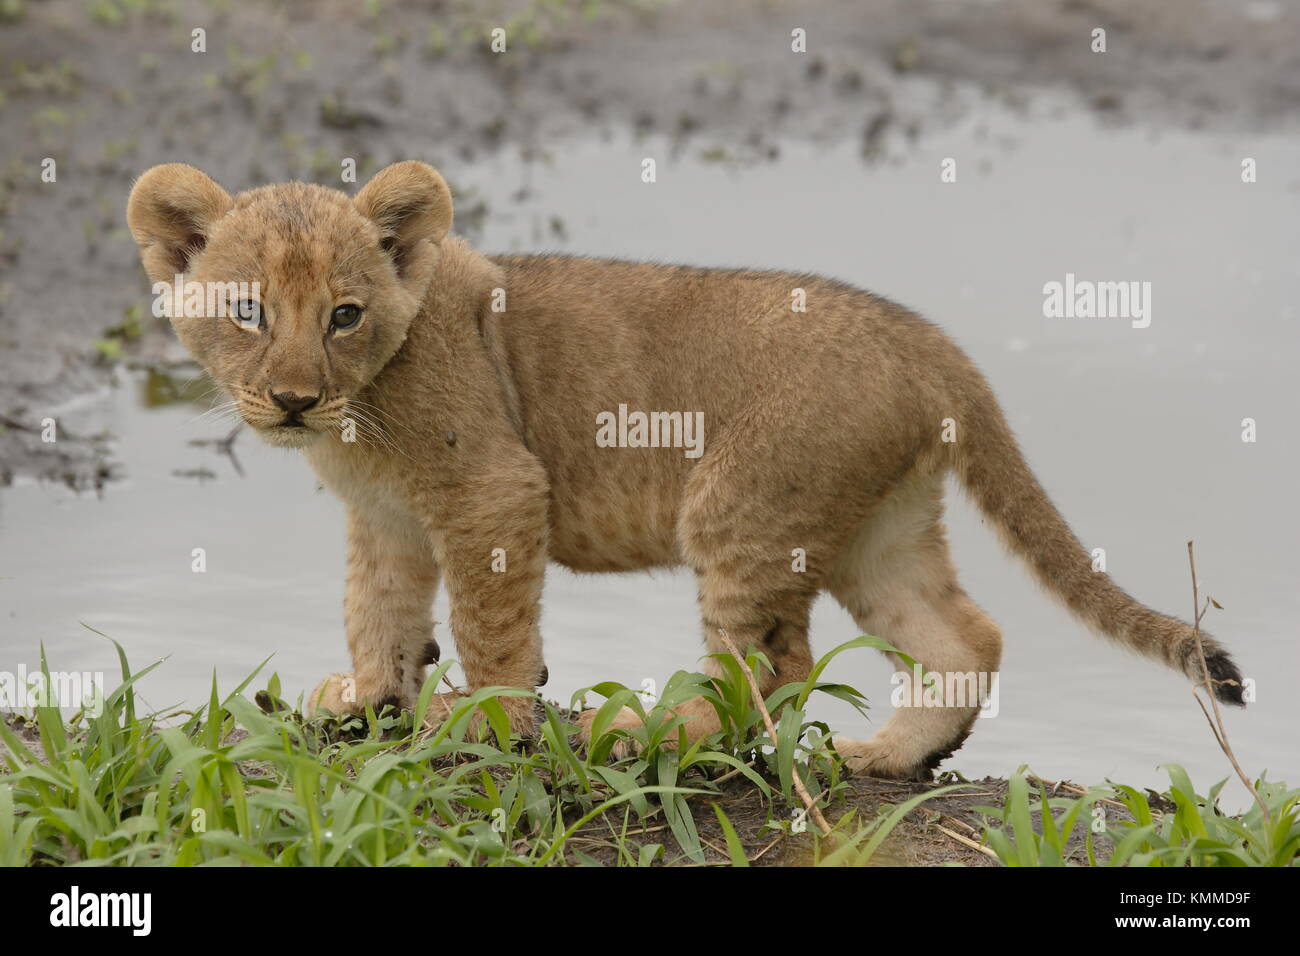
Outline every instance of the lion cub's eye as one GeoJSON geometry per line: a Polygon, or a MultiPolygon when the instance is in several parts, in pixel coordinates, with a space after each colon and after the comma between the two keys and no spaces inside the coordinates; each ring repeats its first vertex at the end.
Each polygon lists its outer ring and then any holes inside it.
{"type": "Polygon", "coordinates": [[[265,328],[265,318],[262,308],[261,303],[255,300],[242,300],[235,305],[232,317],[240,328],[248,330],[260,330],[265,328]]]}
{"type": "Polygon", "coordinates": [[[345,331],[356,327],[360,322],[363,310],[360,306],[352,304],[345,304],[335,308],[331,316],[330,325],[331,331],[345,331]]]}

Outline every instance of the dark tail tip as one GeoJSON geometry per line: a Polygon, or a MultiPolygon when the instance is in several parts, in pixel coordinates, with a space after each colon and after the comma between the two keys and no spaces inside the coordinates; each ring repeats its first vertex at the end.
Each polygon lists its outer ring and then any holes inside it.
{"type": "Polygon", "coordinates": [[[1226,652],[1217,650],[1206,657],[1209,674],[1214,684],[1214,693],[1218,700],[1223,703],[1238,706],[1245,706],[1244,691],[1244,680],[1239,669],[1226,652]]]}

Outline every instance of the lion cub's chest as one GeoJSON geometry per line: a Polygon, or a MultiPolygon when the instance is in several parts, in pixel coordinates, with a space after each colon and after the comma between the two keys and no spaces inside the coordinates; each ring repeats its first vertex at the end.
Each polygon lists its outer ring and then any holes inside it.
{"type": "Polygon", "coordinates": [[[321,482],[350,508],[362,514],[374,525],[390,528],[395,534],[408,534],[416,528],[430,529],[429,516],[418,514],[401,493],[398,472],[389,456],[373,454],[338,441],[321,441],[306,449],[304,455],[321,482]]]}

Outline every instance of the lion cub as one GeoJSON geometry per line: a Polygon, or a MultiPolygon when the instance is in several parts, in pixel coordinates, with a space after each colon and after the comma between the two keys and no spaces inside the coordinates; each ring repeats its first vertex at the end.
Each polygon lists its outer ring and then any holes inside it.
{"type": "MultiPolygon", "coordinates": [[[[195,167],[173,163],[148,170],[130,193],[128,222],[151,280],[259,290],[250,300],[222,301],[224,318],[173,311],[180,340],[235,400],[243,419],[268,443],[300,449],[319,476],[347,505],[346,633],[355,672],[326,678],[309,700],[336,712],[413,702],[436,649],[430,608],[441,580],[450,592],[452,634],[470,689],[500,684],[532,689],[545,681],[539,602],[548,560],[582,571],[625,571],[685,564],[696,574],[706,649],[721,652],[720,632],[763,651],[776,670],[762,675],[765,693],[809,673],[808,613],[819,591],[830,591],[858,623],[938,674],[991,674],[1000,666],[1001,632],[958,585],[941,521],[944,474],[953,470],[1012,548],[1071,611],[1114,640],[1198,679],[1192,628],[1139,604],[1092,563],[1029,469],[989,387],[970,360],[935,326],[882,298],[821,277],[552,256],[486,256],[451,234],[452,200],[442,176],[421,162],[385,167],[357,195],[295,182],[230,195],[195,167]],[[695,455],[677,439],[687,423],[697,426],[695,455]],[[790,310],[796,288],[806,297],[806,313],[790,310]]],[[[853,769],[879,776],[922,778],[963,743],[978,712],[978,700],[951,698],[897,709],[872,740],[837,744],[853,769]]],[[[1220,644],[1204,639],[1219,699],[1240,704],[1239,672],[1220,644]]],[[[719,728],[712,706],[699,698],[680,707],[695,738],[719,728]]],[[[531,702],[503,700],[518,731],[533,729],[531,702]]],[[[452,701],[442,694],[435,709],[444,717],[452,701]]]]}

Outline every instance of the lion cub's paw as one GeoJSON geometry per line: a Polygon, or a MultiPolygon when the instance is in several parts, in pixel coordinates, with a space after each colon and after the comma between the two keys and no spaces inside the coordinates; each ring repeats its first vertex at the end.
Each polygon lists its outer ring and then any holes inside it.
{"type": "MultiPolygon", "coordinates": [[[[501,697],[496,700],[506,712],[512,733],[525,738],[536,735],[539,716],[537,702],[531,698],[513,697],[501,697]]],[[[424,721],[426,729],[436,729],[448,720],[459,705],[464,701],[465,695],[457,693],[440,693],[432,696],[424,721]]],[[[476,708],[471,719],[470,738],[483,731],[484,714],[481,709],[476,708]]]]}
{"type": "Polygon", "coordinates": [[[335,673],[327,676],[309,695],[306,702],[305,715],[309,717],[315,716],[322,707],[337,715],[364,713],[364,707],[357,697],[355,679],[352,674],[335,673]]]}
{"type": "MultiPolygon", "coordinates": [[[[630,730],[643,726],[640,717],[630,708],[624,707],[615,716],[608,729],[630,730]]],[[[590,748],[593,722],[599,710],[590,708],[578,714],[579,738],[583,746],[590,748]]],[[[609,752],[614,759],[621,759],[631,756],[637,749],[636,741],[626,738],[620,738],[609,752]]]]}
{"type": "Polygon", "coordinates": [[[376,714],[382,713],[387,706],[395,711],[408,710],[411,704],[396,693],[363,693],[358,690],[355,675],[347,673],[335,673],[327,676],[307,697],[305,714],[309,717],[315,716],[322,707],[335,715],[364,715],[368,704],[376,714]]]}
{"type": "Polygon", "coordinates": [[[851,774],[885,779],[929,781],[933,775],[913,760],[902,760],[887,746],[875,741],[861,741],[836,736],[832,741],[834,748],[844,759],[846,767],[851,774]]]}

